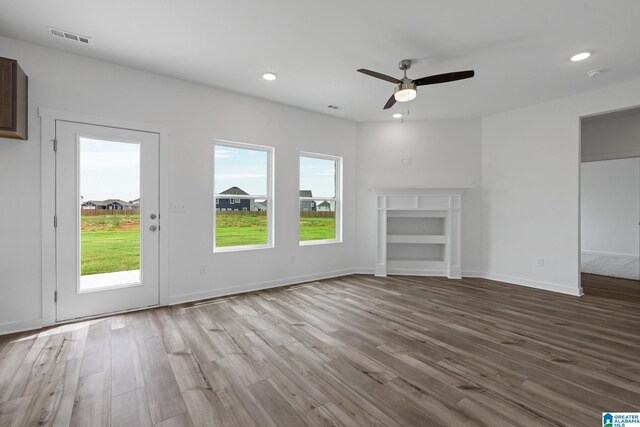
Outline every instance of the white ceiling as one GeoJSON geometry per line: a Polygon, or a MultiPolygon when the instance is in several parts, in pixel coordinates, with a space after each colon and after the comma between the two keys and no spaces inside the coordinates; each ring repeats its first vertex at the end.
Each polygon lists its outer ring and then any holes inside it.
{"type": "Polygon", "coordinates": [[[476,117],[591,90],[640,77],[640,56],[637,49],[640,38],[640,0],[400,0],[141,0],[125,1],[99,0],[0,0],[0,35],[11,37],[242,93],[330,115],[358,121],[390,120],[391,111],[381,109],[393,91],[393,85],[355,72],[361,67],[400,77],[397,62],[405,58],[418,60],[408,74],[412,78],[458,70],[476,69],[475,79],[419,88],[417,100],[393,107],[417,119],[476,117]],[[92,37],[94,45],[86,46],[50,36],[47,25],[92,37]],[[571,63],[567,57],[584,50],[594,51],[592,57],[580,63],[571,63]],[[260,75],[271,70],[280,76],[276,82],[265,82],[260,75]],[[587,78],[587,71],[597,68],[608,70],[597,78],[587,78]],[[330,103],[342,108],[336,111],[326,108],[330,103]]]}

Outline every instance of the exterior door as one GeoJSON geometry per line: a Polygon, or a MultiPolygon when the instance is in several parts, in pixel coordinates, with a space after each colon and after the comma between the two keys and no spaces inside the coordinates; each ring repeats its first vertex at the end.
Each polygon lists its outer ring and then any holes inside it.
{"type": "Polygon", "coordinates": [[[155,305],[159,304],[159,268],[158,264],[159,246],[159,134],[64,121],[56,121],[56,297],[56,320],[60,321],[155,305]]]}

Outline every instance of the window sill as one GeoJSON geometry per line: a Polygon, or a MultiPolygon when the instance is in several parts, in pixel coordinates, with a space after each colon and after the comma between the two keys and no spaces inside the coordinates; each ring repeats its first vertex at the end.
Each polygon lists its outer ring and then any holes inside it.
{"type": "Polygon", "coordinates": [[[342,240],[336,239],[332,239],[330,240],[315,240],[301,241],[299,242],[299,246],[313,246],[318,245],[337,244],[342,243],[342,240]]]}
{"type": "Polygon", "coordinates": [[[213,253],[217,253],[236,252],[254,250],[272,249],[275,246],[271,245],[244,245],[242,246],[235,246],[215,248],[213,249],[213,253]]]}

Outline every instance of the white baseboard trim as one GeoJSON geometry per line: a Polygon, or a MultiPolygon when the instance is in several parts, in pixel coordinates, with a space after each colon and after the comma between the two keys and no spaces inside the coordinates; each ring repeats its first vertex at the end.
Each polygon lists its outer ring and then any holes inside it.
{"type": "Polygon", "coordinates": [[[500,274],[490,273],[486,272],[482,277],[483,278],[500,282],[539,289],[575,296],[582,296],[583,292],[582,288],[576,288],[556,283],[537,281],[529,279],[500,274]]]}
{"type": "Polygon", "coordinates": [[[33,319],[21,321],[13,322],[9,322],[0,324],[0,335],[1,335],[39,329],[43,327],[43,319],[39,318],[37,319],[33,319]]]}
{"type": "Polygon", "coordinates": [[[193,293],[169,296],[169,305],[174,305],[189,302],[221,297],[236,294],[256,291],[292,285],[306,282],[331,278],[354,274],[354,269],[344,269],[335,271],[302,276],[299,276],[262,282],[256,282],[238,286],[216,289],[193,293]]]}
{"type": "MultiPolygon", "coordinates": [[[[253,283],[239,286],[194,293],[170,296],[168,305],[174,305],[182,303],[208,299],[242,293],[291,285],[312,281],[355,274],[353,269],[344,269],[335,271],[295,277],[270,281],[253,283]]],[[[37,330],[47,326],[51,326],[78,321],[83,321],[90,318],[76,319],[69,322],[45,322],[42,318],[23,321],[11,322],[0,324],[0,335],[32,330],[37,330]]],[[[103,317],[106,315],[100,315],[99,317],[103,317]]]]}
{"type": "MultiPolygon", "coordinates": [[[[583,292],[582,288],[577,289],[572,287],[555,283],[538,281],[512,276],[500,274],[496,274],[479,271],[467,270],[462,272],[462,278],[483,278],[509,284],[528,287],[561,293],[574,296],[582,296],[583,292]]],[[[394,270],[388,272],[391,274],[411,275],[420,276],[447,276],[441,271],[433,271],[429,272],[408,270],[394,270]]],[[[354,274],[373,274],[375,269],[362,267],[354,270],[354,274]]]]}
{"type": "Polygon", "coordinates": [[[409,269],[387,269],[387,273],[391,275],[398,275],[421,276],[427,276],[442,277],[446,277],[446,271],[442,270],[431,270],[409,269]]]}
{"type": "MultiPolygon", "coordinates": [[[[430,272],[435,274],[428,274],[421,270],[415,274],[411,272],[415,270],[394,270],[391,274],[414,275],[427,276],[431,275],[436,276],[446,276],[445,271],[440,271],[430,272]],[[397,271],[403,271],[401,272],[395,272],[397,271]]],[[[462,277],[475,278],[484,278],[484,273],[479,271],[468,270],[470,271],[462,271],[462,277]]],[[[375,274],[375,269],[373,268],[360,267],[353,270],[353,274],[375,274]]]]}
{"type": "Polygon", "coordinates": [[[484,272],[478,271],[469,270],[467,271],[463,271],[462,273],[462,277],[465,278],[484,278],[484,272]]]}
{"type": "MultiPolygon", "coordinates": [[[[371,275],[375,273],[373,268],[360,267],[353,269],[346,269],[308,275],[255,283],[194,293],[170,296],[168,305],[173,305],[242,293],[293,285],[306,282],[356,274],[364,274],[371,275]]],[[[578,289],[571,287],[554,283],[537,281],[512,276],[475,271],[463,271],[462,277],[482,278],[499,282],[556,292],[574,296],[583,296],[582,288],[578,289]]],[[[52,326],[57,323],[46,324],[41,318],[0,324],[0,335],[38,329],[48,326],[52,326]]],[[[435,272],[418,272],[421,274],[412,274],[410,270],[403,270],[401,274],[426,276],[431,275],[444,275],[441,271],[435,272]]]]}
{"type": "Polygon", "coordinates": [[[639,256],[640,255],[636,254],[614,253],[610,252],[595,251],[587,250],[582,250],[581,253],[585,254],[601,256],[618,257],[633,257],[638,258],[639,256]]]}

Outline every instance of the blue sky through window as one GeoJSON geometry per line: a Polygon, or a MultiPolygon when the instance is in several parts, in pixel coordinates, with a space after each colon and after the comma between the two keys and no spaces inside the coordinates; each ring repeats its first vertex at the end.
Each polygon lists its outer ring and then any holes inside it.
{"type": "Polygon", "coordinates": [[[300,190],[311,190],[314,197],[335,197],[335,187],[336,161],[327,159],[300,156],[300,190]]]}
{"type": "Polygon", "coordinates": [[[84,197],[84,201],[94,200],[119,199],[126,201],[130,201],[140,197],[140,145],[136,143],[129,143],[99,140],[81,137],[79,146],[80,156],[80,194],[84,197]]]}
{"type": "Polygon", "coordinates": [[[265,151],[233,147],[220,145],[215,145],[215,163],[214,167],[215,177],[215,193],[217,194],[235,186],[240,188],[250,195],[267,195],[267,179],[268,153],[265,151]]]}

